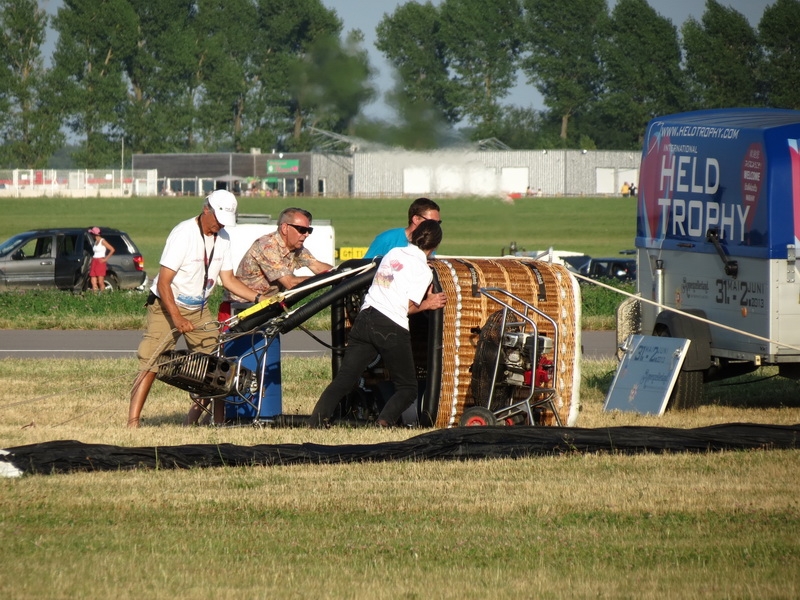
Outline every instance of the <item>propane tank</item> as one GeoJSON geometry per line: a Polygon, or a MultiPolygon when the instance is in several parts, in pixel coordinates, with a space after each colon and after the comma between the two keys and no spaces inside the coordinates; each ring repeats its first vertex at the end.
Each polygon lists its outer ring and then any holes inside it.
{"type": "Polygon", "coordinates": [[[656,259],[656,266],[653,283],[653,300],[657,302],[662,307],[664,303],[664,274],[663,259],[656,259]]]}

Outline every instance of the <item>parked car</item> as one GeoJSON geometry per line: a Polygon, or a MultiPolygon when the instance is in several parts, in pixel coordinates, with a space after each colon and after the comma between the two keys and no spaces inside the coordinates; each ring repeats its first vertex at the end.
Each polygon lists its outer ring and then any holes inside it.
{"type": "MultiPolygon", "coordinates": [[[[0,244],[0,289],[21,289],[54,288],[77,291],[86,289],[88,282],[88,272],[91,261],[93,238],[85,227],[34,230],[17,234],[0,244]]],[[[102,235],[116,250],[107,263],[106,289],[129,289],[144,288],[147,282],[142,255],[127,233],[113,228],[101,227],[102,235]]]]}
{"type": "Polygon", "coordinates": [[[624,282],[636,282],[636,259],[609,257],[607,258],[591,258],[582,268],[581,274],[593,279],[615,279],[624,282]]]}
{"type": "Polygon", "coordinates": [[[580,255],[566,256],[561,259],[567,268],[567,269],[575,273],[582,274],[588,270],[588,266],[592,259],[589,255],[581,254],[580,255]]]}

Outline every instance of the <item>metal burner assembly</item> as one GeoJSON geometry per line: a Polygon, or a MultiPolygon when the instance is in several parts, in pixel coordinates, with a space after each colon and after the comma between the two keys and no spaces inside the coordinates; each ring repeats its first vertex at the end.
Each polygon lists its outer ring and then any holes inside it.
{"type": "Polygon", "coordinates": [[[182,350],[173,350],[162,355],[158,365],[157,379],[203,398],[223,397],[235,394],[248,395],[252,394],[257,383],[257,379],[255,373],[241,365],[237,359],[197,352],[189,352],[182,350]]]}

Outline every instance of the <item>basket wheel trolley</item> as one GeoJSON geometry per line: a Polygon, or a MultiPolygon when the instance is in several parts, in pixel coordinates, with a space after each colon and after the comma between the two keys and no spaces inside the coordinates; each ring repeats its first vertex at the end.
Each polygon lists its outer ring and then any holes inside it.
{"type": "Polygon", "coordinates": [[[554,319],[503,288],[480,288],[480,292],[502,308],[489,315],[483,326],[475,332],[479,334],[474,361],[471,368],[471,403],[465,409],[460,420],[460,426],[542,424],[545,412],[552,412],[558,426],[563,426],[555,405],[556,391],[555,381],[557,356],[554,350],[558,343],[558,328],[554,319]],[[550,323],[553,329],[553,339],[540,334],[535,318],[542,319],[550,323]]]}

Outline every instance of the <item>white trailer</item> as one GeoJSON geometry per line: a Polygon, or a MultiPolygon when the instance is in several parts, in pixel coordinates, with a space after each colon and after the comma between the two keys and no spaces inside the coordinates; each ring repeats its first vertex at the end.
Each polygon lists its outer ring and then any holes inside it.
{"type": "Polygon", "coordinates": [[[724,109],[685,113],[657,118],[648,124],[640,171],[636,237],[639,299],[624,303],[618,315],[618,331],[690,339],[691,343],[671,401],[674,408],[696,405],[702,398],[702,382],[746,373],[762,365],[777,365],[782,376],[800,378],[800,278],[795,254],[800,240],[800,111],[765,109],[724,109]]]}

